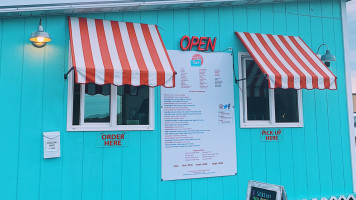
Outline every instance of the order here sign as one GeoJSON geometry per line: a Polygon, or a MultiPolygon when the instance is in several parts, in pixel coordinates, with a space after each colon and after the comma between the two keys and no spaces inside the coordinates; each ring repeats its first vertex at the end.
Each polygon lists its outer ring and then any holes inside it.
{"type": "Polygon", "coordinates": [[[117,147],[128,146],[127,135],[124,133],[98,133],[97,136],[97,147],[117,147]]]}

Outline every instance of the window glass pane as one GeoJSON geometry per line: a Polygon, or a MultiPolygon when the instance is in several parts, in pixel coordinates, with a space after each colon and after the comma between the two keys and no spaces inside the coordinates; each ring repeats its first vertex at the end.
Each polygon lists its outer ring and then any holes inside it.
{"type": "Polygon", "coordinates": [[[111,90],[110,85],[104,85],[86,84],[85,87],[85,97],[84,118],[84,122],[88,123],[109,122],[110,122],[110,92],[111,90]]]}
{"type": "Polygon", "coordinates": [[[134,87],[134,86],[125,85],[125,86],[118,87],[117,92],[118,95],[117,100],[117,125],[149,125],[149,87],[145,86],[134,87]]]}
{"type": "Polygon", "coordinates": [[[354,116],[354,127],[356,127],[356,116],[354,116]]]}
{"type": "Polygon", "coordinates": [[[124,94],[124,87],[126,86],[119,86],[121,87],[117,87],[117,124],[119,125],[123,125],[123,112],[122,108],[123,108],[122,102],[124,94]]]}
{"type": "Polygon", "coordinates": [[[281,89],[279,88],[274,90],[275,96],[275,110],[276,122],[284,123],[289,122],[299,122],[298,103],[298,97],[297,90],[293,89],[281,89]]]}
{"type": "Polygon", "coordinates": [[[246,68],[247,100],[247,120],[270,120],[269,105],[269,100],[268,81],[262,72],[254,61],[248,60],[246,63],[246,68]]]}
{"type": "Polygon", "coordinates": [[[79,125],[80,117],[80,84],[78,84],[74,83],[73,94],[73,115],[72,124],[75,125],[79,125]]]}

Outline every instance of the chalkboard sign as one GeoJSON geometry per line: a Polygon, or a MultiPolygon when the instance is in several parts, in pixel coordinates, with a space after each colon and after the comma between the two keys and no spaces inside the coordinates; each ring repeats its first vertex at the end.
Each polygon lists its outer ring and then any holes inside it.
{"type": "Polygon", "coordinates": [[[283,186],[274,185],[255,181],[250,181],[249,180],[247,193],[246,200],[287,200],[287,196],[285,192],[285,190],[283,186]]]}

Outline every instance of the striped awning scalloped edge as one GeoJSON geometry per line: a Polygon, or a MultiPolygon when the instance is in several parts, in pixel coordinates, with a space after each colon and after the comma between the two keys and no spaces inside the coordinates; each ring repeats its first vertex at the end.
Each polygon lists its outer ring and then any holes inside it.
{"type": "Polygon", "coordinates": [[[253,33],[241,32],[234,32],[236,34],[259,67],[263,73],[267,75],[269,88],[277,88],[312,89],[329,89],[333,90],[337,89],[336,81],[336,77],[317,56],[300,37],[253,33]]]}
{"type": "Polygon", "coordinates": [[[69,24],[72,64],[75,70],[75,81],[80,84],[93,83],[100,85],[107,84],[112,84],[117,86],[126,85],[131,85],[135,86],[146,85],[152,87],[158,86],[171,87],[175,87],[175,72],[157,27],[156,25],[152,25],[128,22],[109,21],[109,20],[68,17],[69,24]]]}

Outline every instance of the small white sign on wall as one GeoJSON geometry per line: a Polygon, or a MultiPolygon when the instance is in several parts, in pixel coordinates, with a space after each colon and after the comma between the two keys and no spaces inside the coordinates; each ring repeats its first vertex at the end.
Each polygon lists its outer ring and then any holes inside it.
{"type": "Polygon", "coordinates": [[[60,157],[60,132],[58,131],[54,132],[45,132],[43,133],[44,151],[44,158],[53,158],[60,157]]]}

